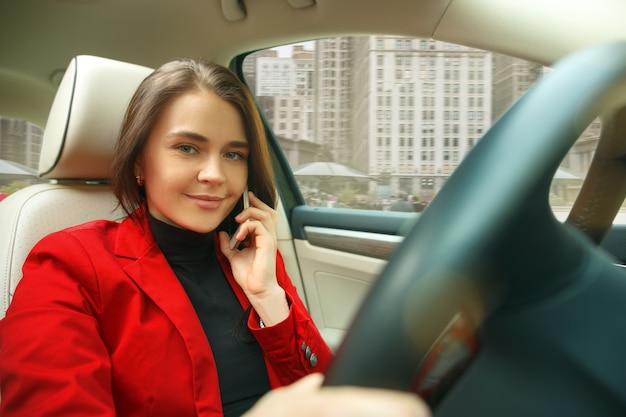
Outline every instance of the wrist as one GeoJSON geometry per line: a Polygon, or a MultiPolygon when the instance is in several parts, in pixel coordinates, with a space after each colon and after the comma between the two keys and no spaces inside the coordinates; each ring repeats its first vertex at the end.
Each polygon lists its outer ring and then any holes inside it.
{"type": "Polygon", "coordinates": [[[286,319],[289,314],[289,306],[285,292],[279,285],[271,291],[265,292],[261,294],[256,294],[252,296],[247,296],[252,306],[259,317],[259,327],[269,327],[279,323],[286,319]]]}

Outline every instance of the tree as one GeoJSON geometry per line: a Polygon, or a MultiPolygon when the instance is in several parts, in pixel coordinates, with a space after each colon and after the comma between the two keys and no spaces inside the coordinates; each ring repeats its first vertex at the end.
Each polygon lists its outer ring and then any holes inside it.
{"type": "Polygon", "coordinates": [[[31,185],[29,182],[25,181],[14,181],[8,184],[9,185],[0,186],[0,192],[4,192],[8,195],[9,195],[17,191],[30,185],[31,185]]]}

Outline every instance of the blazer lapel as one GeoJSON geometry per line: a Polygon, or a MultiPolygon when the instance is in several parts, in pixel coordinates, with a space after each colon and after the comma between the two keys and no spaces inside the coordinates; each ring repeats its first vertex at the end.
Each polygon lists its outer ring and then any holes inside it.
{"type": "Polygon", "coordinates": [[[120,226],[115,249],[116,255],[121,258],[126,258],[124,269],[128,275],[137,285],[171,321],[180,333],[187,346],[187,350],[192,357],[192,362],[200,369],[214,368],[214,361],[207,338],[195,311],[185,291],[156,243],[152,234],[143,207],[137,210],[137,219],[129,218],[125,219],[120,226]]]}

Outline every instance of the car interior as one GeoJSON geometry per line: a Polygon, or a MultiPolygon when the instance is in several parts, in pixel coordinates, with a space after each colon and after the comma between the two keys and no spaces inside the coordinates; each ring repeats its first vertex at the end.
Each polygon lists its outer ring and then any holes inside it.
{"type": "Polygon", "coordinates": [[[236,0],[175,2],[164,0],[109,1],[97,0],[4,0],[0,7],[0,116],[21,118],[44,128],[38,167],[40,180],[8,196],[0,204],[0,317],[4,315],[21,275],[21,265],[34,243],[49,232],[93,219],[122,219],[108,181],[114,146],[125,108],[138,83],[157,66],[176,57],[202,57],[228,66],[247,82],[243,65],[248,54],[285,45],[346,36],[382,36],[443,41],[523,59],[552,68],[490,126],[421,214],[309,206],[267,115],[265,119],[279,193],[278,241],[288,272],[336,357],[325,379],[327,385],[360,385],[416,392],[429,403],[435,416],[623,415],[626,408],[624,383],[626,338],[619,329],[626,310],[626,225],[615,221],[626,197],[626,25],[626,4],[620,0],[531,0],[514,4],[495,0],[236,0]],[[564,157],[588,125],[599,118],[603,128],[581,189],[564,221],[556,218],[549,203],[550,184],[564,157]]]}
{"type": "MultiPolygon", "coordinates": [[[[0,243],[5,260],[2,281],[4,290],[1,305],[3,313],[9,305],[12,294],[21,276],[21,266],[33,245],[45,235],[57,230],[94,219],[120,220],[124,215],[115,198],[110,185],[111,169],[116,139],[126,107],[138,85],[152,70],[146,67],[94,56],[76,56],[69,64],[52,105],[46,127],[40,161],[40,177],[52,181],[27,187],[2,204],[2,229],[6,231],[0,243]]],[[[290,242],[290,235],[284,236],[289,229],[283,224],[279,232],[279,242],[290,242]]],[[[280,252],[290,253],[288,246],[280,252]]],[[[287,269],[294,267],[286,262],[287,269]]]]}

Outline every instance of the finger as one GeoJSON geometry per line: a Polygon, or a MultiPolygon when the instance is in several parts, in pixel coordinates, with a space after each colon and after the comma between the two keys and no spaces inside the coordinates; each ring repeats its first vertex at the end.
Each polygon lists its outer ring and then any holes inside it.
{"type": "Polygon", "coordinates": [[[275,218],[275,212],[270,209],[266,210],[254,207],[249,208],[244,210],[238,214],[234,219],[240,223],[242,223],[248,220],[258,220],[264,222],[273,222],[275,218]]]}
{"type": "Polygon", "coordinates": [[[265,236],[270,237],[272,241],[276,241],[275,237],[267,227],[259,220],[250,218],[239,225],[237,229],[230,239],[229,245],[230,249],[237,249],[241,243],[247,240],[253,243],[258,241],[256,240],[265,236]]]}
{"type": "MultiPolygon", "coordinates": [[[[239,225],[235,232],[230,239],[229,244],[229,248],[232,250],[237,249],[242,242],[246,239],[249,234],[249,230],[242,227],[242,225],[239,225]]],[[[248,219],[243,224],[249,223],[252,219],[248,219]]]]}
{"type": "Polygon", "coordinates": [[[319,373],[314,373],[306,376],[289,386],[289,390],[300,391],[307,391],[315,389],[320,388],[323,382],[324,378],[323,374],[319,373]]]}
{"type": "Polygon", "coordinates": [[[239,240],[237,236],[239,231],[239,226],[238,228],[231,238],[230,239],[229,244],[229,248],[232,250],[238,247],[242,240],[239,240]]]}
{"type": "MultiPolygon", "coordinates": [[[[243,229],[241,228],[248,223],[258,223],[253,225],[255,229],[251,228],[253,227],[248,228],[248,232],[255,230],[257,226],[261,225],[265,231],[275,237],[276,231],[275,218],[271,213],[255,208],[249,208],[235,217],[235,220],[240,223],[238,232],[243,229]]],[[[259,230],[258,234],[264,233],[264,230],[259,230]]],[[[243,239],[239,238],[237,239],[241,240],[243,239]]]]}
{"type": "Polygon", "coordinates": [[[409,393],[386,390],[367,388],[345,387],[325,387],[320,392],[318,412],[322,415],[333,415],[333,411],[337,409],[351,410],[349,415],[363,417],[397,416],[416,417],[429,417],[430,413],[425,403],[416,395],[409,393]]]}
{"type": "Polygon", "coordinates": [[[249,191],[248,194],[250,206],[259,208],[263,210],[273,210],[273,208],[272,207],[268,205],[259,198],[251,191],[249,191]]]}
{"type": "MultiPolygon", "coordinates": [[[[250,205],[248,209],[244,210],[240,214],[240,216],[245,215],[246,212],[250,213],[254,213],[258,216],[261,212],[264,216],[269,215],[269,218],[273,220],[276,216],[276,210],[270,206],[265,203],[250,191],[249,196],[250,205]]],[[[255,217],[260,220],[260,217],[255,217]]],[[[241,219],[242,222],[246,219],[241,219]]],[[[250,215],[253,217],[255,215],[250,215]]]]}
{"type": "Polygon", "coordinates": [[[323,376],[317,373],[306,376],[291,385],[276,389],[263,396],[259,402],[242,417],[290,417],[295,415],[308,417],[314,415],[315,405],[318,399],[317,393],[323,381],[323,376]]]}
{"type": "Polygon", "coordinates": [[[222,252],[227,258],[229,262],[232,257],[233,253],[232,253],[234,249],[231,246],[231,239],[228,234],[224,231],[220,231],[218,235],[219,239],[220,248],[222,252]]]}

